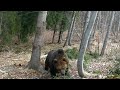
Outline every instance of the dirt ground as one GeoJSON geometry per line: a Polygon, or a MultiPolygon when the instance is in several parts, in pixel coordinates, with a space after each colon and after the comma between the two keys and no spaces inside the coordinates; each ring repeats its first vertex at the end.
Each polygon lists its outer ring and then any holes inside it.
{"type": "MultiPolygon", "coordinates": [[[[16,53],[12,51],[8,51],[0,52],[0,79],[51,79],[50,74],[50,73],[45,71],[44,68],[44,64],[45,58],[41,59],[40,63],[41,65],[42,72],[34,71],[36,70],[29,69],[26,67],[31,57],[31,48],[28,53],[24,51],[16,54],[16,53]]],[[[99,57],[96,61],[95,59],[91,60],[91,61],[87,67],[87,72],[92,73],[96,73],[99,75],[92,77],[94,76],[91,76],[84,79],[104,79],[108,75],[110,71],[109,71],[113,66],[114,68],[115,60],[116,56],[119,56],[119,44],[117,43],[108,43],[107,47],[107,51],[104,57],[99,57]]],[[[42,49],[42,55],[49,53],[47,52],[53,49],[62,48],[63,44],[50,44],[51,40],[52,36],[51,38],[48,37],[53,35],[52,34],[52,32],[48,32],[50,33],[46,33],[45,40],[45,45],[42,49]],[[48,42],[49,44],[47,44],[48,42]]],[[[71,78],[69,79],[81,79],[78,74],[77,67],[77,60],[70,60],[70,66],[71,66],[69,70],[71,78]]],[[[79,48],[78,38],[77,40],[76,38],[72,46],[75,47],[79,48]]],[[[71,48],[69,47],[66,47],[63,49],[67,48],[71,48]]],[[[64,37],[65,39],[65,35],[63,35],[64,37]]],[[[57,40],[54,41],[57,42],[57,40]]]]}

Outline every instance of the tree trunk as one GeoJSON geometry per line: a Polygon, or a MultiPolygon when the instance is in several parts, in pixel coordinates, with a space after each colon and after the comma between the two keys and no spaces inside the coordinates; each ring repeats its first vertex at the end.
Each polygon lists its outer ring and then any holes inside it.
{"type": "MultiPolygon", "coordinates": [[[[85,19],[86,18],[84,26],[85,28],[83,31],[82,38],[84,34],[88,24],[90,19],[91,12],[89,11],[87,11],[86,15],[85,19]]],[[[90,42],[92,38],[90,35],[90,39],[89,37],[87,48],[88,46],[88,50],[90,50],[90,42]]]]}
{"type": "Polygon", "coordinates": [[[70,37],[70,33],[72,29],[74,19],[75,13],[75,11],[73,11],[72,19],[71,22],[70,27],[68,31],[68,32],[65,43],[64,43],[63,47],[67,46],[68,45],[68,41],[70,37]]]}
{"type": "Polygon", "coordinates": [[[41,49],[44,44],[44,36],[43,35],[46,28],[46,23],[47,11],[40,11],[38,15],[38,17],[36,31],[35,37],[33,45],[31,58],[28,64],[28,68],[32,69],[37,70],[39,71],[40,67],[39,69],[40,65],[40,63],[41,49]]]}
{"type": "Polygon", "coordinates": [[[73,34],[75,28],[73,27],[75,27],[76,17],[76,12],[74,12],[74,16],[72,17],[74,17],[72,26],[70,32],[70,34],[68,40],[68,45],[71,46],[71,41],[73,34]]]}
{"type": "MultiPolygon", "coordinates": [[[[91,54],[91,49],[90,48],[92,41],[92,37],[94,40],[95,32],[97,29],[98,22],[99,20],[97,18],[99,15],[99,11],[98,14],[95,21],[96,25],[95,30],[94,28],[95,24],[93,27],[94,30],[92,30],[90,37],[88,41],[87,49],[90,51],[91,54]]],[[[90,18],[90,12],[88,12],[88,18],[90,18]]],[[[86,21],[88,24],[89,20],[89,19],[87,19],[86,21]]],[[[85,27],[87,28],[86,24],[85,27]]]]}
{"type": "Polygon", "coordinates": [[[101,15],[102,14],[100,10],[98,16],[99,16],[98,21],[99,22],[98,27],[98,34],[97,38],[98,46],[98,53],[99,55],[99,51],[100,47],[99,49],[100,43],[100,31],[102,28],[102,23],[101,25],[102,20],[101,15]]]}
{"type": "MultiPolygon", "coordinates": [[[[86,20],[84,25],[86,25],[84,27],[86,28],[84,29],[85,31],[87,27],[90,19],[91,13],[91,11],[89,11],[85,14],[88,14],[86,16],[86,20]]],[[[85,32],[84,30],[83,32],[85,32]]]]}
{"type": "Polygon", "coordinates": [[[120,24],[120,16],[119,18],[118,26],[117,30],[116,39],[118,39],[119,32],[120,24]]]}
{"type": "MultiPolygon", "coordinates": [[[[84,30],[83,29],[82,38],[88,25],[90,19],[91,11],[87,11],[86,16],[85,24],[84,25],[85,29],[84,30]]],[[[90,47],[90,42],[89,42],[91,38],[90,38],[88,42],[89,47],[90,47]]],[[[87,48],[89,49],[91,48],[87,48]]],[[[88,46],[87,45],[87,47],[88,47],[88,46]]]]}
{"type": "Polygon", "coordinates": [[[92,42],[92,38],[94,38],[95,32],[95,28],[91,33],[90,38],[89,38],[87,47],[91,54],[91,48],[90,50],[91,46],[90,48],[92,42]]]}
{"type": "Polygon", "coordinates": [[[1,16],[0,21],[1,19],[0,24],[0,36],[2,32],[2,28],[3,16],[3,12],[1,12],[1,16]]]}
{"type": "Polygon", "coordinates": [[[107,43],[108,37],[111,30],[114,18],[115,11],[113,11],[112,14],[110,21],[109,27],[108,27],[107,31],[104,42],[101,52],[101,54],[99,55],[103,56],[104,54],[107,43]]]}
{"type": "Polygon", "coordinates": [[[56,31],[56,29],[54,29],[52,41],[52,43],[54,43],[54,39],[56,31]]]}
{"type": "Polygon", "coordinates": [[[97,36],[98,42],[98,55],[100,51],[100,35],[99,37],[100,34],[98,30],[98,38],[97,36]]]}
{"type": "Polygon", "coordinates": [[[60,45],[62,36],[62,31],[60,29],[59,33],[58,42],[60,45]]]}
{"type": "MultiPolygon", "coordinates": [[[[104,20],[104,24],[103,29],[101,33],[102,33],[102,38],[104,37],[104,31],[106,31],[107,25],[107,21],[109,14],[108,10],[106,13],[106,16],[104,20]]],[[[104,39],[102,39],[102,40],[103,43],[104,39]]]]}
{"type": "MultiPolygon", "coordinates": [[[[82,40],[80,46],[79,53],[80,51],[79,56],[77,63],[78,73],[80,77],[85,77],[85,75],[83,67],[84,56],[88,42],[90,35],[92,31],[95,20],[97,16],[98,11],[92,11],[91,14],[90,20],[88,24],[84,33],[84,35],[82,35],[82,40]]],[[[84,29],[85,29],[85,28],[84,27],[84,29]]]]}

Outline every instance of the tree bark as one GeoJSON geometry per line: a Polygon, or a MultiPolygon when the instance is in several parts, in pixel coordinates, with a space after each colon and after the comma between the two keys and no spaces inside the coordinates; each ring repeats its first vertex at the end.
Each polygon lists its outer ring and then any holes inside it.
{"type": "Polygon", "coordinates": [[[108,28],[107,31],[104,41],[103,48],[102,46],[101,54],[99,55],[103,56],[104,54],[107,43],[107,42],[109,35],[109,34],[111,30],[114,18],[115,10],[114,12],[113,10],[112,15],[110,19],[110,23],[108,28]]]}
{"type": "Polygon", "coordinates": [[[119,20],[117,30],[116,39],[118,39],[119,32],[120,26],[120,17],[119,15],[119,20]]]}
{"type": "Polygon", "coordinates": [[[44,38],[43,34],[44,36],[44,32],[46,28],[46,23],[47,11],[40,11],[38,15],[37,25],[36,30],[35,38],[33,44],[32,53],[31,58],[28,64],[28,68],[32,69],[37,70],[39,71],[40,63],[41,49],[44,44],[44,38]]]}
{"type": "Polygon", "coordinates": [[[75,27],[76,17],[76,12],[74,12],[74,14],[73,19],[74,17],[73,22],[70,32],[70,34],[68,40],[68,45],[71,46],[71,41],[73,34],[75,28],[73,27],[75,27]]]}
{"type": "Polygon", "coordinates": [[[90,50],[91,46],[90,48],[92,42],[92,38],[94,38],[95,32],[95,31],[94,29],[91,33],[90,38],[89,37],[87,48],[90,52],[91,54],[91,48],[90,50]]]}
{"type": "Polygon", "coordinates": [[[70,37],[70,33],[72,29],[73,23],[75,12],[74,10],[73,12],[72,18],[71,22],[70,27],[68,31],[68,32],[65,43],[64,43],[63,47],[67,46],[68,45],[68,41],[70,37]]]}
{"type": "MultiPolygon", "coordinates": [[[[108,10],[106,13],[106,15],[104,21],[103,29],[101,33],[102,33],[102,38],[104,37],[104,31],[106,31],[107,25],[107,21],[109,14],[108,10]]],[[[103,43],[104,39],[102,39],[102,40],[103,43]]]]}
{"type": "Polygon", "coordinates": [[[54,39],[56,31],[56,28],[54,28],[53,36],[52,41],[52,43],[54,43],[54,39]]]}
{"type": "MultiPolygon", "coordinates": [[[[84,35],[82,35],[82,40],[80,46],[79,53],[79,57],[77,63],[78,73],[80,77],[85,77],[84,69],[83,66],[84,56],[88,42],[91,32],[92,32],[94,23],[97,16],[98,11],[92,11],[91,14],[90,20],[88,24],[84,33],[84,35]]],[[[85,28],[84,27],[84,29],[85,29],[85,28]]]]}
{"type": "MultiPolygon", "coordinates": [[[[92,41],[92,37],[93,39],[95,35],[95,31],[99,28],[97,28],[99,19],[98,21],[97,17],[99,16],[99,11],[95,21],[96,25],[95,30],[94,28],[95,24],[93,27],[94,30],[92,30],[90,37],[88,41],[88,43],[87,47],[91,54],[91,50],[90,48],[92,41]]],[[[90,18],[90,12],[87,14],[89,14],[88,18],[90,18]]],[[[90,22],[88,20],[90,19],[86,20],[86,22],[90,22]]],[[[87,26],[86,25],[86,27],[87,27],[87,26]]]]}
{"type": "Polygon", "coordinates": [[[62,36],[62,31],[60,29],[59,33],[58,42],[60,45],[62,36]]]}
{"type": "Polygon", "coordinates": [[[2,28],[3,16],[3,12],[1,12],[1,16],[0,21],[1,19],[0,24],[0,36],[2,32],[2,28]]]}
{"type": "MultiPolygon", "coordinates": [[[[102,21],[101,14],[102,14],[100,10],[98,16],[99,16],[98,21],[99,22],[98,27],[98,34],[97,38],[98,46],[98,53],[99,55],[99,51],[100,47],[99,49],[100,43],[100,31],[102,28],[101,19],[102,21]]],[[[96,50],[95,49],[95,51],[96,51],[96,50]]]]}
{"type": "MultiPolygon", "coordinates": [[[[85,29],[84,29],[85,31],[87,27],[90,19],[91,13],[89,10],[86,14],[87,14],[85,24],[84,23],[85,27],[84,25],[85,29]]],[[[83,32],[85,32],[84,30],[83,32]]]]}

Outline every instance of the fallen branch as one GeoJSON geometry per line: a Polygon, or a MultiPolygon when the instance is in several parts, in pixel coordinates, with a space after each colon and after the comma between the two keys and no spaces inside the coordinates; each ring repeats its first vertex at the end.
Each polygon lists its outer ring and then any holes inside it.
{"type": "Polygon", "coordinates": [[[0,69],[1,74],[2,73],[6,73],[7,72],[0,69]]]}

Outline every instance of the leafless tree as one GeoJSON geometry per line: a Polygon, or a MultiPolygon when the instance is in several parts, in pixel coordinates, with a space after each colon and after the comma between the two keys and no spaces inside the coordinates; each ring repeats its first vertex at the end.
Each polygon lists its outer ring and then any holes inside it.
{"type": "Polygon", "coordinates": [[[108,27],[106,35],[104,41],[103,46],[101,52],[100,56],[101,54],[101,56],[104,55],[105,50],[107,43],[107,39],[108,41],[109,34],[111,30],[114,18],[115,12],[116,11],[112,11],[112,15],[110,19],[109,27],[108,27]]]}
{"type": "Polygon", "coordinates": [[[85,35],[82,35],[82,40],[80,46],[79,53],[79,57],[77,63],[78,73],[80,77],[85,77],[84,69],[83,66],[84,56],[87,46],[90,35],[93,29],[93,27],[95,20],[97,16],[98,11],[92,11],[91,14],[89,22],[86,28],[83,28],[87,30],[83,30],[86,32],[82,33],[85,35]]]}

